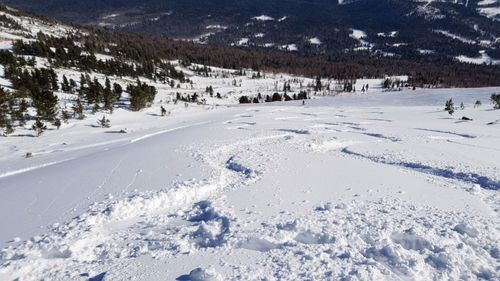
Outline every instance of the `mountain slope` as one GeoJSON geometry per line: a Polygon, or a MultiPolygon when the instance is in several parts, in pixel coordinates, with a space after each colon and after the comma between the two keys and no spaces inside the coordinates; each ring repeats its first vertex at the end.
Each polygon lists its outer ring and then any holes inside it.
{"type": "MultiPolygon", "coordinates": [[[[442,60],[441,64],[426,64],[379,56],[348,55],[335,57],[311,56],[248,48],[227,48],[77,27],[0,7],[0,233],[0,280],[220,280],[440,280],[447,279],[498,280],[499,236],[499,158],[500,120],[492,102],[500,88],[455,89],[423,89],[415,86],[435,87],[447,85],[492,85],[498,82],[498,66],[466,65],[442,60]],[[453,101],[457,104],[452,115],[442,108],[453,101]],[[233,67],[225,68],[203,65],[202,61],[233,67]]],[[[352,30],[352,40],[367,41],[362,30],[352,30]]],[[[270,16],[258,16],[257,20],[268,20],[270,16]]]]}
{"type": "Polygon", "coordinates": [[[78,1],[56,0],[42,4],[38,1],[21,1],[11,0],[6,2],[22,8],[60,18],[86,24],[96,24],[126,31],[155,34],[173,38],[182,38],[204,43],[215,43],[227,45],[259,46],[296,51],[303,53],[336,53],[350,51],[367,51],[388,56],[401,56],[405,58],[434,55],[441,56],[453,59],[459,56],[480,57],[480,51],[484,51],[494,59],[484,61],[496,63],[495,59],[500,59],[500,23],[498,19],[499,1],[433,1],[377,0],[344,1],[340,4],[332,1],[321,0],[309,1],[265,1],[261,0],[243,1],[205,1],[193,0],[168,2],[152,0],[138,2],[125,0],[107,1],[78,1]],[[362,42],[352,37],[352,29],[365,31],[366,37],[362,42]]]}

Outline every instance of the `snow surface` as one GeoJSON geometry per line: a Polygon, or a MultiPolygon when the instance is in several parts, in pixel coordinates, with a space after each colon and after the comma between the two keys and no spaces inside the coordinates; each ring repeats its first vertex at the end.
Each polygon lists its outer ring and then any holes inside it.
{"type": "Polygon", "coordinates": [[[469,39],[459,35],[457,35],[445,30],[434,30],[434,32],[439,33],[447,37],[457,40],[461,41],[462,43],[471,44],[476,44],[476,41],[469,39]]]}
{"type": "Polygon", "coordinates": [[[258,21],[273,21],[274,19],[275,18],[265,15],[262,15],[258,16],[251,18],[258,21]]]}
{"type": "Polygon", "coordinates": [[[485,51],[481,51],[479,57],[473,58],[462,55],[456,57],[456,59],[460,61],[461,62],[475,64],[487,64],[498,65],[500,64],[500,60],[494,59],[489,56],[485,51]]]}
{"type": "Polygon", "coordinates": [[[303,106],[301,102],[272,103],[259,105],[219,107],[214,110],[192,107],[167,118],[119,110],[111,116],[111,129],[94,128],[92,118],[47,133],[40,138],[20,137],[1,138],[0,174],[0,242],[4,248],[0,253],[0,280],[122,280],[127,279],[150,280],[401,280],[498,279],[500,167],[499,163],[500,115],[488,102],[489,95],[500,88],[452,89],[346,94],[333,97],[315,97],[303,106]],[[444,101],[450,98],[466,106],[451,116],[443,110],[444,101]],[[129,134],[110,133],[125,126],[129,134]],[[34,152],[31,158],[21,158],[26,151],[34,152]],[[473,108],[475,100],[482,100],[482,107],[473,108]],[[474,121],[461,121],[462,116],[469,116],[474,121]]]}
{"type": "Polygon", "coordinates": [[[309,41],[310,44],[317,45],[321,45],[322,43],[322,42],[319,38],[315,37],[314,38],[310,38],[309,41]]]}
{"type": "Polygon", "coordinates": [[[284,50],[291,51],[298,51],[298,48],[296,44],[287,44],[289,45],[284,45],[280,47],[284,50]]]}
{"type": "Polygon", "coordinates": [[[482,14],[489,18],[496,19],[498,20],[500,15],[500,7],[482,7],[477,10],[482,14]]]}
{"type": "MultiPolygon", "coordinates": [[[[28,125],[8,137],[0,137],[0,280],[366,280],[498,280],[499,245],[500,133],[500,111],[493,110],[488,98],[500,88],[382,91],[382,79],[356,79],[356,93],[342,93],[334,90],[342,86],[342,81],[322,80],[333,90],[312,94],[313,79],[282,74],[260,73],[263,78],[255,79],[256,72],[247,69],[241,77],[235,70],[212,67],[209,77],[197,76],[192,69],[170,61],[190,78],[192,84],[179,84],[179,88],[140,78],[159,89],[153,105],[138,113],[117,107],[111,116],[111,128],[99,128],[95,122],[103,116],[88,113],[85,120],[72,120],[58,130],[50,129],[40,137],[33,137],[28,125]],[[240,96],[270,95],[282,88],[287,82],[294,92],[307,90],[313,99],[294,102],[236,105],[240,96]],[[173,103],[176,91],[183,95],[198,93],[202,102],[195,104],[173,103]],[[452,116],[442,110],[448,98],[465,105],[452,116]],[[209,86],[222,95],[221,99],[211,97],[203,91],[209,86]],[[165,107],[170,116],[159,117],[160,106],[165,107]],[[470,117],[473,121],[462,121],[462,116],[470,117]],[[476,99],[484,105],[475,108],[476,99]],[[368,84],[368,92],[359,91],[368,84]]],[[[55,37],[74,32],[70,27],[52,26],[36,20],[28,30],[3,33],[26,40],[39,29],[55,37]]],[[[81,73],[71,69],[55,68],[59,78],[64,75],[77,81],[81,73]]],[[[70,108],[75,96],[57,91],[61,107],[70,108]]],[[[109,76],[110,81],[125,86],[136,79],[109,76]]],[[[366,48],[364,31],[354,30],[352,35],[366,48]]],[[[11,87],[0,66],[0,86],[11,87]]],[[[104,83],[106,76],[90,72],[91,77],[104,83]]],[[[47,66],[47,59],[35,57],[38,66],[47,66]]],[[[29,18],[13,17],[26,26],[29,18]]],[[[111,59],[107,54],[97,54],[100,59],[111,59]]],[[[387,77],[406,81],[408,76],[387,77]]],[[[120,102],[126,103],[128,96],[125,92],[120,102]]],[[[282,47],[293,50],[294,44],[282,47]]]]}

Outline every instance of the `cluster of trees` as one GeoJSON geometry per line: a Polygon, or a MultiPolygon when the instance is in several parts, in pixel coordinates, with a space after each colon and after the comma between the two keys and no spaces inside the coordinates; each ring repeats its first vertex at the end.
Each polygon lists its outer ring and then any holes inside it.
{"type": "Polygon", "coordinates": [[[232,69],[252,69],[256,71],[282,72],[313,77],[321,77],[339,80],[360,78],[358,77],[375,78],[386,76],[405,75],[411,77],[408,82],[409,86],[426,87],[442,87],[446,86],[469,87],[500,85],[498,78],[500,74],[500,66],[472,65],[464,64],[449,60],[430,61],[426,60],[409,60],[398,57],[377,57],[364,53],[342,53],[326,55],[311,55],[307,56],[275,50],[249,47],[245,48],[234,48],[217,45],[203,45],[182,41],[172,40],[156,37],[147,37],[135,34],[123,34],[106,30],[100,28],[92,27],[91,37],[94,41],[107,42],[113,42],[118,47],[109,47],[114,56],[118,52],[129,53],[140,52],[144,57],[170,59],[181,59],[187,66],[191,63],[215,66],[232,69]]]}
{"type": "Polygon", "coordinates": [[[184,95],[181,95],[181,94],[177,92],[176,94],[176,98],[175,102],[179,101],[186,102],[190,102],[195,103],[199,102],[199,95],[196,93],[184,95]]]}
{"type": "MultiPolygon", "coordinates": [[[[442,87],[446,86],[463,87],[499,86],[500,65],[473,65],[460,63],[443,56],[390,57],[378,56],[365,52],[338,52],[322,54],[299,54],[257,47],[235,48],[218,45],[204,45],[178,40],[172,40],[159,37],[117,32],[97,27],[90,27],[82,30],[87,31],[75,36],[74,41],[84,42],[82,49],[90,54],[97,52],[103,52],[111,55],[119,60],[126,59],[135,61],[139,66],[137,72],[153,75],[152,69],[159,63],[158,59],[179,59],[187,65],[191,63],[216,66],[233,69],[253,69],[259,71],[283,72],[313,77],[317,76],[326,77],[337,80],[360,77],[375,78],[387,75],[409,75],[409,86],[426,87],[442,87]]],[[[444,47],[459,40],[447,40],[442,41],[432,40],[432,46],[421,46],[422,49],[434,49],[444,47]]],[[[50,39],[56,50],[57,56],[62,58],[72,53],[66,44],[67,53],[53,42],[56,39],[50,39]]],[[[467,44],[460,44],[459,50],[466,50],[467,44]]],[[[342,34],[342,38],[350,39],[349,34],[342,34]]],[[[91,58],[89,64],[99,64],[91,58]]],[[[383,39],[373,35],[372,40],[383,39]]],[[[120,72],[112,70],[109,74],[120,72]]],[[[343,51],[347,46],[340,46],[343,51]]],[[[328,45],[333,42],[323,42],[328,45]]],[[[427,35],[426,31],[420,35],[427,35]]],[[[110,66],[101,68],[115,68],[110,66]]],[[[341,38],[335,38],[335,42],[341,38]]],[[[444,37],[439,34],[438,38],[444,37]]],[[[473,54],[477,53],[476,49],[473,54]]]]}
{"type": "Polygon", "coordinates": [[[26,112],[28,105],[26,99],[20,99],[16,94],[6,90],[0,87],[0,129],[2,130],[0,133],[6,135],[10,134],[14,132],[14,126],[19,125],[24,125],[26,122],[25,118],[26,112]]]}
{"type": "Polygon", "coordinates": [[[157,92],[156,88],[145,83],[143,83],[139,80],[137,80],[136,85],[127,85],[127,91],[130,96],[130,109],[134,111],[138,111],[148,106],[153,102],[157,92]]]}
{"type": "Polygon", "coordinates": [[[184,73],[175,69],[172,64],[161,61],[158,57],[152,58],[140,55],[141,51],[136,51],[140,54],[127,52],[114,45],[108,45],[101,42],[98,44],[89,38],[72,36],[60,37],[49,36],[39,31],[35,41],[26,41],[18,40],[13,45],[13,50],[15,54],[27,56],[35,56],[48,58],[50,63],[55,67],[61,67],[76,68],[82,71],[88,72],[93,71],[108,75],[137,77],[142,76],[165,83],[170,83],[167,77],[178,80],[182,83],[187,82],[184,73]],[[110,53],[113,57],[102,59],[98,59],[95,53],[110,53]],[[82,44],[77,44],[74,42],[81,42],[82,44]]]}
{"type": "Polygon", "coordinates": [[[1,16],[0,14],[0,26],[1,26],[18,30],[22,30],[23,29],[21,25],[19,25],[16,21],[11,18],[6,16],[7,15],[2,14],[1,16]]]}
{"type": "MultiPolygon", "coordinates": [[[[39,136],[47,129],[47,125],[51,124],[58,128],[70,118],[85,119],[85,105],[92,108],[93,113],[103,110],[112,113],[115,105],[119,100],[123,92],[122,86],[117,83],[112,83],[107,77],[103,85],[95,78],[91,78],[89,74],[82,74],[79,83],[63,75],[62,82],[59,83],[58,74],[51,68],[38,68],[33,66],[24,59],[6,51],[0,51],[0,63],[5,66],[5,77],[11,81],[13,90],[0,89],[0,128],[3,134],[11,134],[17,126],[25,126],[28,120],[34,120],[32,128],[39,136]],[[59,101],[54,92],[59,91],[77,95],[71,112],[59,108],[59,101]],[[36,110],[36,116],[29,115],[27,110],[31,107],[36,110]]],[[[142,83],[138,80],[136,85],[130,85],[126,88],[130,95],[130,109],[136,111],[145,107],[152,103],[157,92],[155,87],[142,83]]]]}
{"type": "Polygon", "coordinates": [[[308,95],[306,91],[300,91],[299,93],[295,93],[291,96],[286,92],[283,94],[276,92],[272,95],[266,95],[264,98],[260,93],[255,97],[251,97],[244,95],[239,98],[239,104],[254,103],[271,102],[284,101],[299,100],[303,100],[308,99],[308,95]]]}
{"type": "Polygon", "coordinates": [[[15,92],[2,89],[0,93],[2,99],[0,128],[4,129],[4,134],[9,134],[14,132],[15,126],[24,126],[27,120],[33,118],[27,114],[28,107],[33,107],[36,111],[35,122],[32,128],[38,136],[47,128],[45,123],[50,123],[59,128],[61,125],[61,121],[58,117],[58,98],[53,92],[59,90],[57,75],[53,69],[35,68],[31,70],[23,69],[15,62],[6,65],[5,70],[5,77],[11,81],[13,88],[17,90],[15,92]]]}
{"type": "MultiPolygon", "coordinates": [[[[115,82],[112,86],[109,78],[106,78],[104,86],[95,78],[92,80],[88,74],[84,75],[82,74],[80,78],[80,87],[78,95],[79,99],[84,98],[88,105],[92,105],[93,111],[94,113],[99,111],[101,109],[108,110],[111,114],[113,111],[114,105],[120,98],[122,94],[123,90],[120,84],[116,83],[115,82]]],[[[66,83],[67,80],[65,76],[63,76],[63,87],[72,90],[71,83],[66,83]]]]}
{"type": "MultiPolygon", "coordinates": [[[[446,101],[444,110],[450,114],[452,116],[457,108],[454,104],[453,99],[450,98],[450,99],[446,101]]],[[[490,100],[493,104],[494,109],[500,109],[500,94],[493,94],[490,96],[490,100]]],[[[474,104],[474,108],[480,107],[482,104],[480,100],[477,100],[474,104]]],[[[465,105],[461,102],[459,107],[461,110],[465,109],[465,105]]]]}
{"type": "Polygon", "coordinates": [[[385,78],[382,84],[382,88],[387,89],[392,89],[392,90],[396,89],[400,89],[403,87],[408,87],[409,85],[408,83],[404,82],[399,79],[389,78],[385,78]]]}

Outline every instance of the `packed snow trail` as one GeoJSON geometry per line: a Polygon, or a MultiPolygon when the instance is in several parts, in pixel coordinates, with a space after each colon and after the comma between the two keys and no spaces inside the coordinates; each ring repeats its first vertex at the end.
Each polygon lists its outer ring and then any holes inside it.
{"type": "MultiPolygon", "coordinates": [[[[220,109],[179,123],[132,135],[124,135],[104,146],[38,155],[32,161],[67,161],[33,169],[20,166],[22,173],[0,177],[0,205],[2,230],[0,236],[5,247],[0,253],[0,280],[40,280],[120,280],[134,278],[141,280],[350,280],[398,280],[499,279],[497,271],[500,256],[498,184],[500,180],[500,152],[496,146],[500,138],[499,126],[486,124],[498,119],[498,112],[487,108],[488,91],[456,90],[420,94],[420,98],[429,103],[412,106],[411,92],[309,100],[306,107],[294,102],[220,109]],[[451,98],[464,100],[466,108],[457,114],[473,117],[473,122],[461,122],[458,116],[449,116],[436,101],[451,98]],[[474,99],[483,99],[483,108],[472,108],[474,99]]],[[[7,159],[0,163],[6,166],[14,160],[7,159]]]]}

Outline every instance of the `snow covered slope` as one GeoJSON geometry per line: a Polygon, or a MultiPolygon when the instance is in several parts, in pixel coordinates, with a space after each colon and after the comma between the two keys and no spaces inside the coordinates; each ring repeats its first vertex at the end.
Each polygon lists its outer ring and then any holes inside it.
{"type": "Polygon", "coordinates": [[[108,129],[91,128],[92,121],[86,120],[57,132],[49,130],[43,138],[0,138],[0,145],[12,151],[0,153],[0,219],[0,280],[21,280],[211,280],[473,280],[477,279],[498,280],[499,232],[500,149],[500,116],[487,99],[499,88],[480,89],[424,90],[319,97],[308,101],[225,107],[208,110],[190,108],[168,119],[146,114],[129,116],[115,112],[112,124],[129,123],[130,134],[111,134],[121,124],[108,129]],[[466,107],[451,116],[442,110],[445,100],[450,98],[466,107]],[[36,152],[31,159],[21,158],[25,151],[36,152]],[[474,109],[475,100],[481,100],[482,106],[474,109]],[[474,121],[461,121],[463,115],[474,121]]]}

